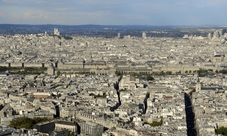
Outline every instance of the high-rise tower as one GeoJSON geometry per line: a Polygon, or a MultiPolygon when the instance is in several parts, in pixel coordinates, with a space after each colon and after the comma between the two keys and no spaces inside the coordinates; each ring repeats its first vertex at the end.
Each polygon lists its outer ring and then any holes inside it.
{"type": "Polygon", "coordinates": [[[59,33],[58,28],[54,28],[54,35],[60,36],[60,31],[59,33]]]}
{"type": "Polygon", "coordinates": [[[146,38],[146,32],[142,32],[142,38],[146,38]]]}

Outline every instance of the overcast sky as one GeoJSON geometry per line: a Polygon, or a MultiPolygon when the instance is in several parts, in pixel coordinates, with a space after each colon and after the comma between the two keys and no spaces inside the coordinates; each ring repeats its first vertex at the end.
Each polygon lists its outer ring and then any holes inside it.
{"type": "Polygon", "coordinates": [[[87,24],[110,25],[223,25],[227,26],[227,20],[226,16],[227,12],[227,0],[0,0],[0,24],[51,24],[76,25],[87,24]]]}

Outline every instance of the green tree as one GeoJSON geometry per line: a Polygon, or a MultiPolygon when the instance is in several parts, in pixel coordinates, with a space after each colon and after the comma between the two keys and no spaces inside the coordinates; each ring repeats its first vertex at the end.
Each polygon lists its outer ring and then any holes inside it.
{"type": "Polygon", "coordinates": [[[220,134],[226,136],[227,136],[227,127],[221,127],[215,130],[216,134],[220,134]]]}
{"type": "Polygon", "coordinates": [[[165,74],[163,70],[162,72],[161,70],[160,75],[164,75],[165,74]]]}
{"type": "Polygon", "coordinates": [[[223,69],[223,70],[218,71],[223,74],[227,74],[227,70],[223,69]]]}
{"type": "Polygon", "coordinates": [[[168,71],[167,70],[166,75],[171,75],[172,73],[172,71],[168,71]]]}
{"type": "Polygon", "coordinates": [[[204,77],[208,75],[208,70],[199,70],[198,73],[199,77],[204,77]]]}
{"type": "Polygon", "coordinates": [[[153,127],[160,126],[163,124],[163,120],[162,117],[160,121],[154,121],[151,123],[144,122],[146,123],[144,124],[148,124],[153,127]]]}
{"type": "Polygon", "coordinates": [[[32,129],[34,124],[35,124],[35,121],[33,119],[26,117],[22,118],[16,118],[11,121],[9,126],[14,128],[19,129],[23,128],[32,129]]]}
{"type": "Polygon", "coordinates": [[[68,131],[67,134],[67,136],[74,136],[74,132],[68,131]]]}
{"type": "Polygon", "coordinates": [[[147,80],[154,80],[154,79],[151,75],[147,75],[147,80]]]}
{"type": "Polygon", "coordinates": [[[10,120],[10,124],[9,126],[13,128],[19,129],[24,128],[28,129],[32,129],[35,124],[44,122],[53,120],[53,119],[45,117],[44,118],[38,117],[36,117],[32,119],[33,118],[23,117],[19,117],[21,118],[16,118],[11,121],[10,120]]]}
{"type": "Polygon", "coordinates": [[[57,76],[60,76],[61,72],[59,71],[57,71],[57,76]]]}
{"type": "Polygon", "coordinates": [[[154,121],[151,123],[151,126],[160,126],[159,123],[160,122],[154,121]]]}

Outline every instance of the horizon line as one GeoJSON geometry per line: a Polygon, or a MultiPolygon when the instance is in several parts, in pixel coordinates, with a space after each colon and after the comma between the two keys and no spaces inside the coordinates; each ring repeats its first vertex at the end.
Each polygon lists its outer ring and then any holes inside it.
{"type": "Polygon", "coordinates": [[[30,26],[28,25],[32,26],[36,25],[41,26],[50,25],[57,26],[55,25],[62,26],[90,26],[88,25],[93,26],[91,25],[96,26],[140,26],[155,27],[227,27],[227,25],[208,25],[210,24],[204,25],[147,25],[139,24],[141,25],[136,24],[126,25],[127,24],[122,25],[116,24],[117,25],[111,24],[112,25],[104,24],[78,24],[74,25],[70,24],[16,24],[4,23],[0,23],[0,25],[26,25],[30,26]]]}

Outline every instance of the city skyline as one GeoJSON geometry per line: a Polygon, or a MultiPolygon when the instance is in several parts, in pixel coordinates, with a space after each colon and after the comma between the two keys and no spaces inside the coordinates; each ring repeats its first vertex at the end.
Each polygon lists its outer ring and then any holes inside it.
{"type": "Polygon", "coordinates": [[[227,12],[226,5],[227,7],[227,0],[198,0],[200,1],[192,0],[193,1],[179,0],[168,1],[166,0],[158,1],[150,0],[152,1],[144,0],[138,1],[134,0],[128,1],[129,0],[119,1],[121,0],[109,1],[99,0],[93,1],[89,0],[77,1],[71,1],[67,0],[63,1],[55,0],[56,1],[51,0],[47,1],[43,0],[42,1],[26,0],[17,1],[15,0],[0,0],[0,24],[51,24],[74,25],[90,24],[105,25],[157,25],[161,26],[168,25],[217,25],[226,26],[226,22],[222,14],[227,12]]]}

